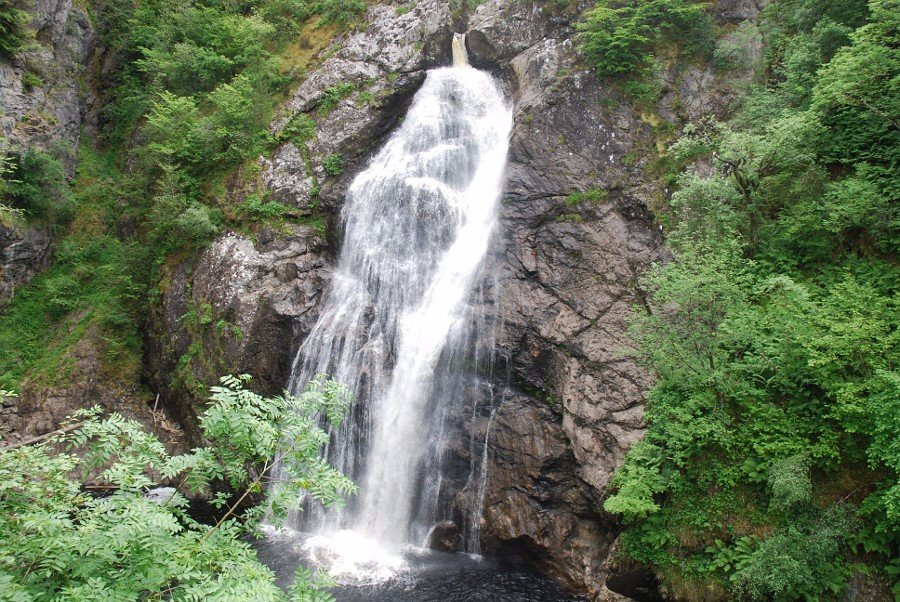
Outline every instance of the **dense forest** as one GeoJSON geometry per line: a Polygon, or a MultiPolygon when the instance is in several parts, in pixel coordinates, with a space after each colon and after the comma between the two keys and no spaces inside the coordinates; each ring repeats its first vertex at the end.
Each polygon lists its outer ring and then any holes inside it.
{"type": "MultiPolygon", "coordinates": [[[[616,491],[604,508],[624,516],[627,526],[622,548],[629,556],[652,564],[684,599],[699,599],[721,589],[749,599],[815,599],[842,591],[854,566],[861,563],[895,581],[899,571],[897,543],[900,535],[898,340],[897,251],[900,246],[900,140],[897,77],[900,60],[900,6],[895,2],[827,2],[784,0],[767,6],[760,28],[741,33],[767,42],[758,82],[750,86],[733,120],[690,126],[668,150],[660,167],[676,191],[658,216],[666,225],[675,259],[647,276],[648,307],[633,324],[640,353],[659,378],[647,403],[649,429],[614,479],[616,491]]],[[[712,37],[699,5],[676,2],[647,2],[629,6],[604,5],[591,12],[583,28],[586,54],[611,76],[626,70],[641,77],[652,65],[644,35],[649,27],[691,52],[712,37]]],[[[745,58],[726,46],[711,47],[710,60],[739,61],[745,58]]]]}
{"type": "MultiPolygon", "coordinates": [[[[646,396],[646,434],[629,451],[598,508],[621,530],[617,555],[649,569],[672,600],[839,600],[853,580],[866,583],[860,598],[900,593],[900,348],[897,253],[900,242],[900,0],[772,0],[757,21],[724,26],[714,20],[710,3],[685,0],[600,0],[585,10],[568,0],[552,0],[549,10],[578,12],[574,28],[579,69],[611,86],[637,111],[652,111],[663,93],[663,60],[710,65],[741,92],[726,115],[673,126],[659,152],[652,150],[647,178],[664,191],[650,210],[661,228],[671,260],[656,264],[635,284],[642,301],[634,307],[629,351],[655,378],[646,396]]],[[[98,343],[106,377],[135,383],[141,379],[145,321],[167,286],[171,268],[229,230],[252,237],[296,223],[327,234],[325,211],[301,212],[262,193],[257,158],[286,143],[314,138],[317,123],[353,94],[359,104],[382,102],[352,82],[330,85],[313,111],[293,117],[279,130],[268,127],[291,92],[341,34],[364,28],[367,4],[359,0],[109,0],[94,7],[100,43],[117,61],[106,77],[100,128],[76,148],[0,145],[0,227],[49,230],[56,242],[53,261],[0,308],[0,396],[14,401],[19,388],[63,385],[73,369],[73,350],[87,336],[98,343]]],[[[181,356],[175,386],[210,402],[199,420],[206,446],[174,454],[137,422],[86,407],[50,437],[0,448],[0,600],[66,599],[285,599],[247,540],[265,518],[284,517],[308,495],[332,505],[357,492],[356,486],[319,457],[329,438],[319,416],[339,425],[352,400],[344,386],[322,378],[298,396],[268,397],[248,391],[249,377],[225,377],[217,387],[198,381],[191,363],[207,361],[199,345],[181,356]],[[199,523],[189,512],[187,495],[204,491],[220,511],[214,524],[199,523]],[[177,486],[161,504],[145,494],[161,482],[177,486]],[[273,466],[289,467],[274,490],[268,479],[273,466]]],[[[0,57],[12,57],[36,44],[24,4],[0,0],[0,57]]],[[[291,595],[296,600],[327,600],[333,580],[301,568],[291,595]]],[[[201,306],[183,317],[183,323],[198,329],[236,329],[201,306]]],[[[324,158],[325,178],[341,176],[346,159],[336,152],[324,158]]],[[[479,2],[450,2],[455,16],[476,9],[479,2]]],[[[40,74],[28,72],[22,86],[41,87],[40,74]]]]}

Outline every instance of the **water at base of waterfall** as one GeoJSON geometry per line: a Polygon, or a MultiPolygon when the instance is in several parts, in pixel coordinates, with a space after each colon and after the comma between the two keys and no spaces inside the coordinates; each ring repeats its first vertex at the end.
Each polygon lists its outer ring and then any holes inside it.
{"type": "MultiPolygon", "coordinates": [[[[399,552],[389,552],[348,532],[342,544],[347,546],[342,555],[344,564],[332,564],[331,572],[340,585],[332,592],[338,602],[477,602],[586,602],[585,598],[565,592],[559,585],[544,577],[471,554],[448,553],[409,546],[399,552]]],[[[321,538],[289,530],[266,530],[264,537],[254,543],[260,559],[275,572],[280,586],[288,588],[292,582],[296,568],[301,565],[313,567],[319,566],[328,550],[321,538]]]]}

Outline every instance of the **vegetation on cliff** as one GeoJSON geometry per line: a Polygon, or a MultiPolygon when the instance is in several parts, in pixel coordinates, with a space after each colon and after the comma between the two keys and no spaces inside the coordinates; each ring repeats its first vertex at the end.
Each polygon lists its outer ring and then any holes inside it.
{"type": "MultiPolygon", "coordinates": [[[[319,415],[327,416],[331,424],[339,424],[350,400],[346,388],[331,381],[316,378],[299,397],[264,398],[244,388],[249,377],[224,377],[221,386],[212,389],[211,403],[200,422],[209,445],[180,455],[169,455],[160,440],[117,414],[101,417],[98,409],[85,410],[72,417],[72,424],[47,440],[0,451],[0,598],[17,602],[48,600],[287,600],[271,571],[260,564],[246,536],[258,533],[263,517],[276,524],[308,495],[327,505],[341,503],[343,496],[355,492],[354,484],[319,458],[329,435],[319,427],[319,415]],[[218,519],[204,524],[192,518],[186,493],[211,493],[218,519]],[[249,508],[244,503],[249,496],[261,493],[266,488],[268,504],[249,508]],[[147,490],[162,479],[178,486],[148,494],[147,490]]],[[[289,599],[306,602],[332,600],[322,588],[331,584],[327,578],[300,569],[289,599]]]]}
{"type": "MultiPolygon", "coordinates": [[[[900,349],[897,250],[900,246],[900,128],[900,4],[895,0],[846,1],[782,0],[767,6],[760,24],[766,45],[764,77],[748,91],[734,119],[689,126],[664,158],[668,166],[689,166],[672,177],[676,190],[664,215],[675,261],[658,267],[645,279],[649,310],[635,320],[634,332],[641,356],[659,379],[648,398],[646,437],[630,451],[604,507],[626,520],[621,549],[629,556],[654,566],[669,590],[690,600],[727,595],[756,600],[820,599],[837,596],[853,577],[858,584],[894,583],[894,595],[900,595],[900,447],[900,349]]],[[[604,35],[617,37],[619,29],[609,28],[604,35]]]]}
{"type": "MultiPolygon", "coordinates": [[[[358,0],[268,0],[240,3],[117,0],[105,3],[98,17],[102,45],[119,66],[107,76],[100,143],[84,143],[78,151],[78,168],[74,182],[66,181],[61,161],[73,149],[0,148],[0,226],[53,228],[61,237],[54,268],[17,292],[0,318],[0,387],[19,388],[25,379],[37,385],[58,384],[71,372],[72,350],[86,332],[95,337],[111,370],[132,376],[141,359],[140,325],[159,287],[159,269],[168,261],[203,247],[227,226],[249,229],[254,222],[281,223],[291,215],[284,206],[250,197],[266,211],[253,211],[226,196],[223,181],[277,143],[267,131],[276,104],[306,64],[295,63],[284,50],[296,37],[328,39],[361,15],[366,5],[358,0]]],[[[330,173],[341,171],[339,155],[330,161],[330,173]]]]}
{"type": "Polygon", "coordinates": [[[22,45],[26,39],[25,27],[28,20],[27,13],[20,9],[13,0],[0,0],[0,57],[9,56],[16,52],[22,45]]]}

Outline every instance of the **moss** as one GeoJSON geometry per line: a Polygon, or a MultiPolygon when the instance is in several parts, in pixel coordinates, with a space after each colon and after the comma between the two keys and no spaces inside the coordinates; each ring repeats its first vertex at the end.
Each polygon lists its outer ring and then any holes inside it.
{"type": "Polygon", "coordinates": [[[574,213],[563,213],[556,217],[554,221],[559,222],[566,222],[581,223],[585,220],[580,214],[574,213]]]}

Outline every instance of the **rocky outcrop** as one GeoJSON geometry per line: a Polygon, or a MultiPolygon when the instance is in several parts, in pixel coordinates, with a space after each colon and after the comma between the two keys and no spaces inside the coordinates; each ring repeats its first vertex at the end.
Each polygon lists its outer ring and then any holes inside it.
{"type": "Polygon", "coordinates": [[[216,383],[219,375],[248,373],[254,377],[254,389],[271,394],[280,394],[286,385],[297,342],[303,340],[318,316],[318,304],[329,272],[325,257],[325,239],[311,227],[294,226],[276,238],[271,231],[262,231],[255,242],[248,237],[232,233],[223,236],[197,257],[183,261],[170,269],[161,303],[153,310],[146,338],[148,375],[153,388],[160,393],[164,406],[184,427],[191,441],[198,442],[197,417],[202,411],[208,385],[216,383]]]}
{"type": "Polygon", "coordinates": [[[69,0],[37,0],[26,7],[31,18],[29,28],[34,32],[34,41],[9,60],[0,60],[0,137],[5,138],[9,146],[21,148],[32,146],[47,148],[56,143],[68,154],[68,167],[74,168],[74,151],[77,146],[79,135],[94,96],[90,86],[91,64],[96,42],[96,32],[85,9],[69,0]]]}
{"type": "Polygon", "coordinates": [[[267,194],[272,198],[310,213],[323,206],[331,219],[336,216],[348,184],[378,147],[379,143],[405,113],[414,92],[424,80],[426,69],[447,62],[452,34],[447,3],[433,0],[419,2],[408,12],[401,14],[390,4],[376,4],[367,11],[365,28],[339,38],[325,54],[330,56],[300,84],[272,126],[272,133],[277,135],[299,119],[308,118],[315,120],[315,134],[308,139],[294,139],[282,144],[270,158],[262,159],[262,180],[267,194]],[[334,165],[325,166],[329,158],[337,158],[339,169],[334,165]]]}
{"type": "MultiPolygon", "coordinates": [[[[33,147],[52,151],[61,158],[70,175],[74,172],[76,150],[80,133],[85,125],[90,106],[96,101],[90,86],[90,67],[96,41],[96,33],[85,9],[72,4],[72,0],[38,0],[25,6],[31,19],[28,26],[35,38],[20,52],[9,59],[0,59],[0,154],[33,147]]],[[[51,238],[45,229],[24,226],[16,228],[0,227],[0,308],[16,288],[25,284],[52,259],[51,238]]]]}
{"type": "Polygon", "coordinates": [[[16,288],[29,281],[35,274],[49,263],[52,257],[51,251],[52,239],[46,230],[39,228],[23,229],[0,226],[0,309],[13,296],[16,288]]]}

